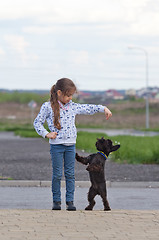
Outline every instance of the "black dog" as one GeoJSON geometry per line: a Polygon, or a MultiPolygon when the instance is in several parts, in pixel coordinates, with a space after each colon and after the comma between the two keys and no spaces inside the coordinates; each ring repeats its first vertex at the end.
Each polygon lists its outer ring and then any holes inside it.
{"type": "Polygon", "coordinates": [[[95,204],[95,203],[94,199],[96,195],[100,195],[103,201],[104,206],[104,210],[107,211],[111,210],[107,199],[106,183],[104,170],[105,162],[107,158],[110,153],[119,149],[120,145],[117,145],[113,146],[112,140],[108,139],[107,140],[102,137],[101,139],[97,139],[96,146],[96,147],[99,152],[95,153],[97,154],[92,154],[87,157],[85,157],[79,156],[76,152],[76,157],[77,161],[82,163],[86,165],[88,164],[87,171],[89,171],[91,186],[88,193],[88,197],[89,205],[84,209],[87,210],[92,210],[95,204]]]}

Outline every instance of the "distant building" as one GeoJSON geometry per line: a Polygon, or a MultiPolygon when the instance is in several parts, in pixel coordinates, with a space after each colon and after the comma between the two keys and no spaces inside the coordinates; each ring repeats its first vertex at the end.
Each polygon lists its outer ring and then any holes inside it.
{"type": "Polygon", "coordinates": [[[158,92],[155,96],[155,98],[159,99],[159,94],[158,92]]]}
{"type": "Polygon", "coordinates": [[[90,93],[92,92],[80,91],[78,93],[78,99],[81,103],[82,102],[90,98],[91,98],[92,94],[90,93]]]}
{"type": "Polygon", "coordinates": [[[137,97],[142,98],[146,95],[146,89],[144,88],[140,88],[142,89],[137,90],[137,97]]]}
{"type": "Polygon", "coordinates": [[[124,97],[121,93],[116,90],[112,89],[108,90],[107,90],[105,94],[106,94],[106,98],[110,99],[119,100],[123,100],[124,98],[124,97]]]}
{"type": "Polygon", "coordinates": [[[129,89],[125,91],[125,95],[131,97],[136,97],[136,90],[134,89],[129,89]]]}
{"type": "Polygon", "coordinates": [[[159,94],[158,92],[155,96],[155,100],[159,101],[159,94]]]}
{"type": "Polygon", "coordinates": [[[149,100],[150,99],[156,99],[156,97],[159,92],[159,88],[157,87],[150,87],[149,87],[147,92],[147,89],[145,88],[139,89],[137,92],[137,96],[140,98],[146,98],[148,92],[149,100]]]}

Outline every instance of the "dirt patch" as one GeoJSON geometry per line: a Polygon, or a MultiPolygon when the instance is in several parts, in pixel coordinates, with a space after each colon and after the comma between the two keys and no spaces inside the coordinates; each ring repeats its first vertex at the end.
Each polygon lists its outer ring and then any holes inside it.
{"type": "MultiPolygon", "coordinates": [[[[108,107],[112,112],[113,113],[113,117],[108,121],[105,120],[105,118],[104,114],[100,113],[95,114],[90,116],[86,115],[78,115],[76,118],[76,123],[80,125],[86,125],[103,127],[108,128],[145,128],[145,103],[143,102],[122,102],[124,103],[113,104],[109,104],[108,107]]],[[[9,103],[1,103],[0,106],[0,121],[2,122],[17,123],[30,123],[31,121],[32,115],[31,110],[28,106],[27,104],[9,103]]],[[[158,104],[154,103],[155,104],[150,104],[150,127],[153,128],[158,128],[159,126],[158,122],[159,116],[159,102],[158,104]]],[[[40,109],[40,105],[35,108],[33,115],[34,119],[38,113],[40,109]]]]}
{"type": "MultiPolygon", "coordinates": [[[[94,126],[98,125],[102,127],[109,128],[145,128],[146,117],[145,112],[145,103],[141,102],[137,103],[131,102],[122,102],[124,103],[116,104],[111,104],[107,106],[112,112],[113,116],[112,117],[109,121],[106,121],[105,118],[104,114],[100,113],[93,115],[89,116],[85,115],[81,115],[77,116],[76,120],[78,124],[83,124],[94,125],[94,126]]],[[[158,108],[159,110],[159,104],[151,104],[150,107],[150,112],[149,116],[150,124],[150,128],[158,128],[159,126],[158,120],[159,118],[159,113],[158,108]]]]}

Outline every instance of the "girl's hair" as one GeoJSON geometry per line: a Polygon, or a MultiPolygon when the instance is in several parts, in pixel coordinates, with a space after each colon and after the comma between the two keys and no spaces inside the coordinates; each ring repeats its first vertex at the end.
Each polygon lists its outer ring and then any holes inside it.
{"type": "Polygon", "coordinates": [[[65,95],[70,95],[74,90],[74,92],[76,91],[76,87],[72,80],[71,80],[67,78],[62,78],[58,80],[55,85],[53,85],[50,91],[50,100],[51,106],[53,110],[54,114],[54,126],[58,129],[60,130],[61,129],[61,125],[59,121],[60,119],[60,107],[59,105],[57,91],[60,90],[61,90],[62,94],[65,95]]]}

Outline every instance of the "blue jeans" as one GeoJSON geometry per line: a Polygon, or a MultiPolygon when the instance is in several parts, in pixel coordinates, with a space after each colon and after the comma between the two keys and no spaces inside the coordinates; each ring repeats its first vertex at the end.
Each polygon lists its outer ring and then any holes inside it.
{"type": "Polygon", "coordinates": [[[61,201],[61,182],[63,171],[63,165],[64,167],[64,172],[66,184],[66,202],[68,201],[72,201],[74,200],[75,182],[75,176],[74,172],[75,166],[75,145],[68,146],[60,144],[50,144],[50,151],[52,162],[52,185],[53,201],[61,201]]]}

